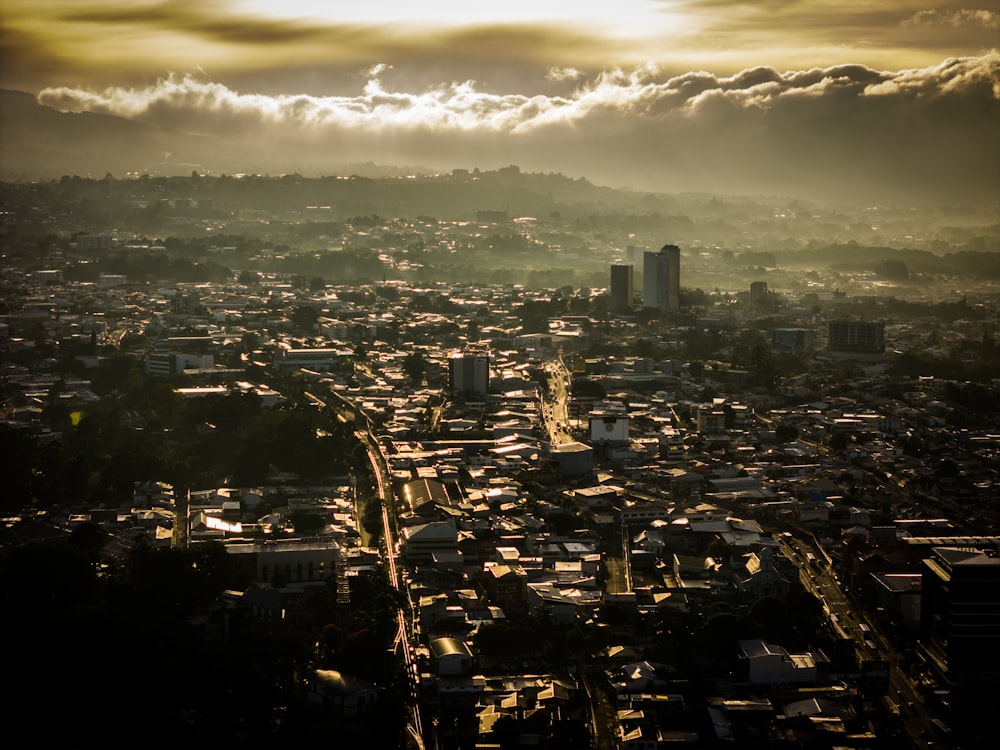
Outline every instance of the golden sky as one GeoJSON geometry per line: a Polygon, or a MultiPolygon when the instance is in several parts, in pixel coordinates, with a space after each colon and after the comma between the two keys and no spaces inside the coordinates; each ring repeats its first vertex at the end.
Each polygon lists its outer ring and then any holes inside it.
{"type": "Polygon", "coordinates": [[[521,166],[529,171],[557,171],[609,184],[662,190],[800,190],[831,183],[856,192],[859,184],[907,186],[920,182],[976,194],[1000,188],[1000,5],[973,0],[695,0],[508,0],[502,3],[444,0],[427,3],[322,0],[0,0],[0,87],[35,93],[41,103],[67,112],[90,111],[211,138],[261,162],[238,170],[321,172],[335,162],[370,162],[431,168],[521,166]]]}
{"type": "Polygon", "coordinates": [[[488,87],[503,88],[550,68],[571,68],[589,73],[652,63],[677,74],[692,69],[727,75],[757,65],[794,69],[850,63],[892,70],[932,65],[952,56],[976,56],[1000,45],[1000,7],[970,0],[786,0],[727,2],[720,0],[617,0],[613,3],[581,0],[509,0],[499,3],[439,0],[429,3],[371,1],[354,3],[302,0],[2,0],[0,11],[3,87],[35,92],[47,86],[137,85],[173,73],[203,72],[213,80],[270,93],[331,94],[344,85],[349,76],[377,64],[391,65],[401,79],[424,83],[473,79],[488,87]]]}

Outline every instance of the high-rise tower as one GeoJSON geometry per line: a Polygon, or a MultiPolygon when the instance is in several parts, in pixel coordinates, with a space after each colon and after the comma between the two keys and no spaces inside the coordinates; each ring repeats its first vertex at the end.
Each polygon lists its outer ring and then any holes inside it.
{"type": "Polygon", "coordinates": [[[756,281],[751,283],[750,288],[750,307],[755,310],[759,310],[767,307],[768,299],[768,290],[766,281],[756,281]]]}
{"type": "Polygon", "coordinates": [[[490,360],[489,354],[484,350],[469,349],[452,354],[449,360],[449,370],[451,390],[454,395],[472,395],[485,397],[489,390],[490,380],[489,376],[490,360]]]}
{"type": "Polygon", "coordinates": [[[630,264],[613,264],[611,268],[610,283],[610,304],[612,309],[621,311],[630,309],[632,305],[634,289],[634,267],[630,264]]]}
{"type": "Polygon", "coordinates": [[[676,245],[663,245],[658,253],[646,252],[644,256],[644,277],[643,286],[645,307],[658,309],[662,312],[676,312],[680,306],[680,288],[679,281],[680,259],[680,249],[676,245]]]}

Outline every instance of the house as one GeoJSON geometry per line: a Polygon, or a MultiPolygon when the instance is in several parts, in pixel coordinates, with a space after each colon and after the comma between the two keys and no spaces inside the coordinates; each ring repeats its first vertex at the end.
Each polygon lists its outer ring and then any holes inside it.
{"type": "Polygon", "coordinates": [[[526,588],[527,574],[523,567],[519,565],[488,564],[484,569],[483,585],[490,602],[502,608],[506,612],[523,610],[527,600],[527,592],[526,588]]]}
{"type": "Polygon", "coordinates": [[[548,608],[553,621],[560,624],[570,624],[575,621],[577,606],[576,600],[566,595],[550,583],[527,583],[528,607],[533,610],[537,608],[548,608]]]}
{"type": "Polygon", "coordinates": [[[363,680],[332,670],[317,669],[306,681],[306,693],[308,703],[328,707],[335,715],[348,716],[356,716],[377,703],[379,698],[379,689],[374,685],[363,680]]]}
{"type": "Polygon", "coordinates": [[[611,675],[611,684],[618,693],[630,694],[654,692],[667,686],[668,682],[664,675],[674,671],[671,666],[645,661],[640,661],[624,664],[611,675]]]}

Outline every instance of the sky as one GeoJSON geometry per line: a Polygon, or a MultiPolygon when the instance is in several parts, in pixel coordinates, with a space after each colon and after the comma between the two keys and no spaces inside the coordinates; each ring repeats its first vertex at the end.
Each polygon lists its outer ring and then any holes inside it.
{"type": "Polygon", "coordinates": [[[528,171],[551,171],[644,190],[795,190],[824,180],[846,191],[853,175],[876,192],[930,180],[945,189],[987,190],[999,182],[1000,3],[977,0],[618,0],[611,2],[541,0],[342,3],[307,0],[89,0],[2,0],[0,7],[0,87],[34,93],[42,103],[67,111],[92,111],[263,146],[297,168],[332,160],[446,168],[517,164],[528,171]]]}

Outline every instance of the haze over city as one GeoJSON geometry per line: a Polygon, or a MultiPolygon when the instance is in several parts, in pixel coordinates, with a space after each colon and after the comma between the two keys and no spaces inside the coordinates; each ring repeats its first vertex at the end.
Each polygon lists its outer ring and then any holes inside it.
{"type": "MultiPolygon", "coordinates": [[[[37,95],[39,103],[63,111],[112,115],[178,134],[199,135],[197,150],[181,138],[157,163],[134,168],[168,174],[238,172],[326,174],[338,164],[369,162],[428,171],[516,164],[529,171],[558,172],[602,184],[644,190],[774,194],[869,201],[996,201],[998,193],[1000,97],[999,13],[962,2],[801,3],[639,2],[600,4],[515,2],[488,8],[456,1],[422,6],[378,1],[347,8],[311,2],[105,3],[13,1],[4,4],[2,87],[37,95]]],[[[14,144],[8,144],[3,161],[23,174],[14,144]]]]}
{"type": "Polygon", "coordinates": [[[418,750],[637,750],[689,748],[931,750],[987,747],[995,735],[1000,669],[1000,15],[997,5],[905,0],[674,0],[342,3],[299,0],[0,0],[0,625],[11,722],[40,747],[253,748],[321,745],[418,750]]]}

